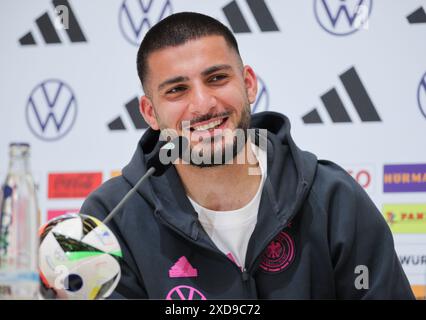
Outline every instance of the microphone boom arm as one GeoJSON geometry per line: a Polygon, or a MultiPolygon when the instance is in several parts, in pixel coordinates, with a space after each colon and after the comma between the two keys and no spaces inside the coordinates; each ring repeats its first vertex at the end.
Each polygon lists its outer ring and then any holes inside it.
{"type": "Polygon", "coordinates": [[[130,197],[134,194],[142,183],[148,178],[155,173],[156,169],[152,167],[148,169],[148,170],[139,180],[136,184],[114,208],[103,221],[104,224],[107,224],[114,216],[119,210],[121,210],[124,204],[127,200],[130,197]]]}

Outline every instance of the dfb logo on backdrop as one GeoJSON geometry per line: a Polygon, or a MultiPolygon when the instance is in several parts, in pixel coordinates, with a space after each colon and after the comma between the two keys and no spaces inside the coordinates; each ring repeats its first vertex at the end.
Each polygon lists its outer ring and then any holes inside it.
{"type": "Polygon", "coordinates": [[[252,107],[252,113],[267,111],[269,108],[269,93],[267,88],[263,80],[259,77],[257,77],[258,83],[258,91],[255,102],[254,103],[252,107]]]}
{"type": "Polygon", "coordinates": [[[352,34],[361,29],[368,29],[368,20],[371,14],[373,0],[314,0],[314,11],[316,20],[323,29],[329,33],[338,36],[343,36],[352,34]]]}
{"type": "Polygon", "coordinates": [[[124,0],[120,7],[119,16],[119,25],[122,33],[126,40],[138,47],[144,36],[149,29],[158,22],[167,16],[173,13],[172,5],[170,0],[124,0]]]}
{"type": "Polygon", "coordinates": [[[57,140],[65,136],[72,128],[75,122],[77,115],[77,102],[74,94],[70,86],[60,80],[54,79],[50,79],[41,83],[34,88],[29,96],[26,108],[26,118],[28,126],[34,135],[42,140],[49,141],[57,140]]]}
{"type": "Polygon", "coordinates": [[[426,73],[425,73],[422,78],[420,82],[418,87],[417,98],[419,107],[421,112],[426,119],[426,73]]]}

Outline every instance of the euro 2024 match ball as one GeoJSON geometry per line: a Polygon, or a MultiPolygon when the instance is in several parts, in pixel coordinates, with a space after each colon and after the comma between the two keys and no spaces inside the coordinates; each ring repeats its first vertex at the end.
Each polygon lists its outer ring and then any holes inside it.
{"type": "Polygon", "coordinates": [[[112,293],[119,281],[121,274],[120,262],[122,255],[120,246],[116,238],[109,228],[96,218],[81,214],[66,214],[53,219],[48,222],[40,228],[39,267],[40,277],[44,288],[51,290],[55,293],[55,298],[62,299],[105,299],[112,293]]]}

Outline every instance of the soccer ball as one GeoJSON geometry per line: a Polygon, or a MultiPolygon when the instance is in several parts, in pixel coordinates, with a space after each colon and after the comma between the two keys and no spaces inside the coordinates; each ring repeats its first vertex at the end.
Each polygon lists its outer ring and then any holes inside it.
{"type": "Polygon", "coordinates": [[[108,297],[113,291],[117,285],[121,276],[120,262],[122,255],[120,246],[116,238],[106,225],[94,217],[81,214],[66,214],[53,219],[40,228],[39,233],[40,238],[39,257],[39,269],[42,285],[46,288],[54,291],[57,299],[103,299],[108,297]]]}

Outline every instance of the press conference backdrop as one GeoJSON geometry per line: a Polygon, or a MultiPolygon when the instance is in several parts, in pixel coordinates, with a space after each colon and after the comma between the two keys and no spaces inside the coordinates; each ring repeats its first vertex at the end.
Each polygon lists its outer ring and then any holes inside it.
{"type": "Polygon", "coordinates": [[[383,214],[394,234],[395,244],[401,262],[418,297],[426,297],[426,0],[286,0],[84,0],[2,0],[0,6],[1,65],[0,124],[0,172],[3,180],[7,170],[8,144],[13,141],[28,141],[32,148],[32,169],[38,185],[38,193],[43,221],[59,214],[77,211],[88,193],[115,174],[128,162],[140,137],[147,126],[138,112],[138,99],[143,93],[137,76],[135,61],[138,45],[146,32],[153,24],[172,13],[183,11],[195,11],[211,15],[230,27],[239,42],[244,62],[254,67],[259,79],[259,94],[251,109],[254,113],[266,110],[284,113],[292,121],[292,135],[301,148],[316,153],[320,159],[331,159],[346,169],[367,191],[383,214]]]}

